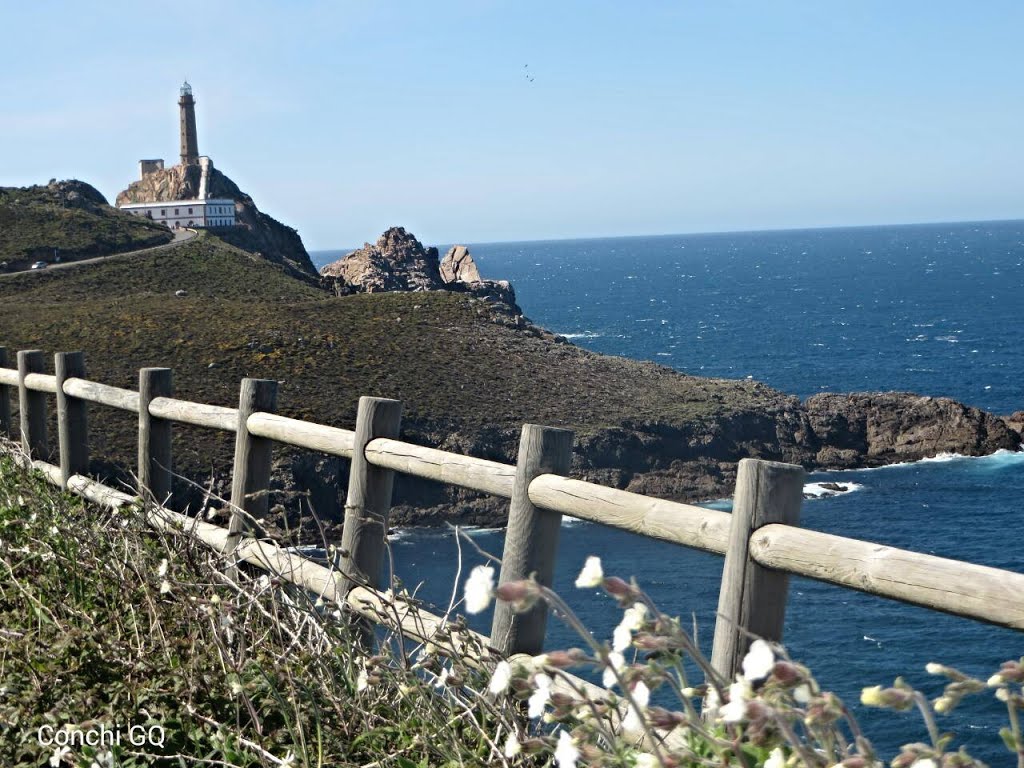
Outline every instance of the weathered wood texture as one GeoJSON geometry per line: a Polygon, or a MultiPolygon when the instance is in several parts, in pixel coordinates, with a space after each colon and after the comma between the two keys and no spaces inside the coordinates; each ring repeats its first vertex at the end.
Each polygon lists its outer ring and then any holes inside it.
{"type": "Polygon", "coordinates": [[[33,375],[37,375],[45,369],[45,354],[40,350],[24,350],[18,352],[19,400],[21,442],[23,451],[31,458],[49,460],[45,393],[30,389],[27,385],[27,380],[33,375]]]}
{"type": "Polygon", "coordinates": [[[64,388],[64,383],[71,378],[83,379],[86,375],[84,354],[80,352],[55,353],[54,363],[55,373],[59,453],[63,487],[67,489],[67,484],[72,475],[87,473],[89,465],[89,450],[86,402],[67,394],[64,388]]]}
{"type": "Polygon", "coordinates": [[[238,422],[238,409],[197,403],[165,397],[156,397],[150,403],[150,412],[153,416],[171,421],[233,432],[237,430],[238,422]]]}
{"type": "Polygon", "coordinates": [[[17,387],[19,383],[18,373],[17,369],[16,362],[13,363],[13,367],[7,367],[12,365],[9,354],[6,352],[6,348],[0,348],[4,350],[6,354],[0,364],[0,385],[17,387]]]}
{"type": "Polygon", "coordinates": [[[142,368],[139,374],[139,391],[137,395],[137,409],[139,414],[138,433],[138,491],[143,498],[150,497],[159,504],[165,503],[172,490],[172,422],[153,415],[150,407],[154,399],[160,397],[169,398],[173,393],[173,379],[172,370],[167,368],[142,368]]]}
{"type": "Polygon", "coordinates": [[[515,475],[515,466],[493,461],[461,455],[391,439],[379,438],[366,445],[365,452],[367,459],[371,464],[414,476],[446,483],[506,498],[511,498],[515,475]]]}
{"type": "Polygon", "coordinates": [[[761,527],[772,523],[797,524],[799,519],[805,470],[801,466],[753,459],[742,459],[739,464],[732,516],[729,546],[725,556],[712,655],[712,666],[728,680],[740,669],[740,664],[753,636],[775,641],[781,640],[788,592],[788,575],[780,571],[767,569],[752,559],[749,552],[751,534],[761,527]]]}
{"type": "Polygon", "coordinates": [[[17,386],[17,371],[8,369],[9,359],[7,347],[0,347],[0,437],[13,439],[13,433],[12,414],[10,400],[11,385],[17,386]],[[13,382],[11,379],[13,374],[13,382]]]}
{"type": "Polygon", "coordinates": [[[138,413],[140,399],[138,393],[134,391],[98,383],[79,378],[69,378],[63,382],[63,391],[68,395],[86,401],[104,405],[129,412],[138,413]]]}
{"type": "MultiPolygon", "coordinates": [[[[561,513],[536,507],[529,498],[529,487],[534,478],[542,474],[566,474],[569,470],[572,456],[573,432],[566,430],[527,424],[522,428],[514,485],[512,493],[499,584],[533,577],[542,586],[551,587],[561,523],[561,513]]],[[[538,654],[542,651],[548,612],[546,601],[539,601],[528,611],[516,613],[509,602],[498,602],[495,606],[491,635],[492,644],[505,654],[523,653],[538,654]]]]}
{"type": "Polygon", "coordinates": [[[273,412],[276,408],[278,381],[244,378],[241,383],[237,420],[231,496],[232,511],[229,528],[230,542],[234,545],[243,531],[258,531],[255,520],[265,515],[268,509],[273,440],[251,435],[247,427],[247,419],[255,412],[273,412]]]}
{"type": "Polygon", "coordinates": [[[380,586],[384,554],[384,542],[387,530],[392,494],[394,474],[392,470],[371,465],[366,459],[365,448],[370,441],[377,437],[397,438],[400,428],[402,406],[399,401],[381,398],[361,397],[358,406],[348,487],[341,547],[342,552],[341,567],[350,588],[358,585],[380,586]]]}
{"type": "Polygon", "coordinates": [[[36,392],[52,394],[56,394],[56,376],[42,373],[30,373],[25,378],[24,384],[28,390],[36,392]]]}
{"type": "Polygon", "coordinates": [[[271,439],[281,443],[341,457],[351,458],[354,438],[354,431],[307,422],[272,414],[259,412],[250,415],[247,421],[247,427],[251,435],[271,439]]]}
{"type": "Polygon", "coordinates": [[[780,525],[769,525],[756,531],[750,543],[751,556],[763,567],[772,568],[896,600],[1019,630],[1024,630],[1024,574],[808,530],[780,525]]]}
{"type": "Polygon", "coordinates": [[[728,547],[729,529],[732,518],[729,513],[645,496],[613,488],[551,474],[537,476],[530,484],[529,500],[538,507],[554,511],[665,541],[723,555],[728,547]]]}

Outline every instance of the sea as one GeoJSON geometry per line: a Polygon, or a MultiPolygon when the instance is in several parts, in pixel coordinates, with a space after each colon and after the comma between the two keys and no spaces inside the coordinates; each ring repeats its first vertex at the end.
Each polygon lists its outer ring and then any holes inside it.
{"type": "MultiPolygon", "coordinates": [[[[803,398],[819,392],[906,391],[953,398],[1003,415],[1024,408],[1024,331],[1020,306],[1024,279],[1024,221],[989,222],[468,244],[484,278],[511,280],[521,307],[531,320],[594,352],[652,361],[690,374],[760,381],[803,398]]],[[[935,660],[986,680],[1004,660],[1024,657],[1024,634],[800,578],[791,579],[784,642],[790,656],[810,667],[822,688],[836,692],[849,705],[882,756],[890,760],[904,743],[929,740],[924,724],[917,712],[893,713],[860,706],[861,687],[891,684],[899,676],[934,699],[945,680],[926,674],[925,665],[935,660]]],[[[947,455],[877,469],[812,473],[806,491],[815,493],[822,482],[841,482],[850,492],[804,501],[801,524],[808,528],[1024,573],[1022,481],[1024,453],[1001,451],[986,457],[947,455]]],[[[606,573],[636,579],[662,609],[695,629],[701,647],[709,653],[722,566],[720,558],[571,518],[562,524],[555,586],[597,638],[608,638],[621,614],[607,596],[572,586],[587,555],[600,555],[606,573]]],[[[462,531],[409,529],[390,537],[394,572],[424,599],[446,608],[471,567],[484,561],[475,548],[501,555],[503,532],[484,529],[462,531]]],[[[994,766],[1013,762],[997,732],[1007,723],[1005,706],[986,693],[968,700],[938,722],[974,755],[994,766]]],[[[548,649],[583,645],[569,628],[553,619],[548,629],[548,649]]],[[[318,267],[345,254],[345,250],[311,253],[318,267]]],[[[473,626],[487,632],[490,616],[474,617],[473,626]]],[[[729,499],[709,500],[709,506],[729,510],[729,499]]]]}

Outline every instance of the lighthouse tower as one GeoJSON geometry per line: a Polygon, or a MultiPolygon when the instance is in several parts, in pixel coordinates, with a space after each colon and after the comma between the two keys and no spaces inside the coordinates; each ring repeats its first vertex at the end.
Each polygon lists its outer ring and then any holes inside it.
{"type": "Polygon", "coordinates": [[[186,80],[180,90],[179,106],[180,110],[180,141],[181,165],[196,165],[199,161],[195,115],[195,105],[190,84],[186,80]]]}

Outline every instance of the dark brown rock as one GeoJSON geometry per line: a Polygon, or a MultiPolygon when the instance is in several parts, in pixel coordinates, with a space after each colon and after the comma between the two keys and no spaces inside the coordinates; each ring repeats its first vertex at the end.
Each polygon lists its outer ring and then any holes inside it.
{"type": "Polygon", "coordinates": [[[897,462],[918,460],[945,452],[976,456],[988,454],[1000,449],[1016,450],[1020,444],[1020,437],[999,417],[948,398],[921,396],[909,393],[855,393],[851,394],[819,394],[807,399],[805,406],[818,447],[814,464],[826,467],[876,466],[897,462]]]}

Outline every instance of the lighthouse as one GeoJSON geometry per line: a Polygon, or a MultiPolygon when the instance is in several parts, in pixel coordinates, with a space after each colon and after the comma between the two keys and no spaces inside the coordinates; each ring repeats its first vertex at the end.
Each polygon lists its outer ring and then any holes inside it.
{"type": "Polygon", "coordinates": [[[180,110],[180,153],[182,165],[196,165],[199,161],[195,115],[195,103],[192,93],[192,88],[186,80],[180,90],[179,106],[180,110]]]}

